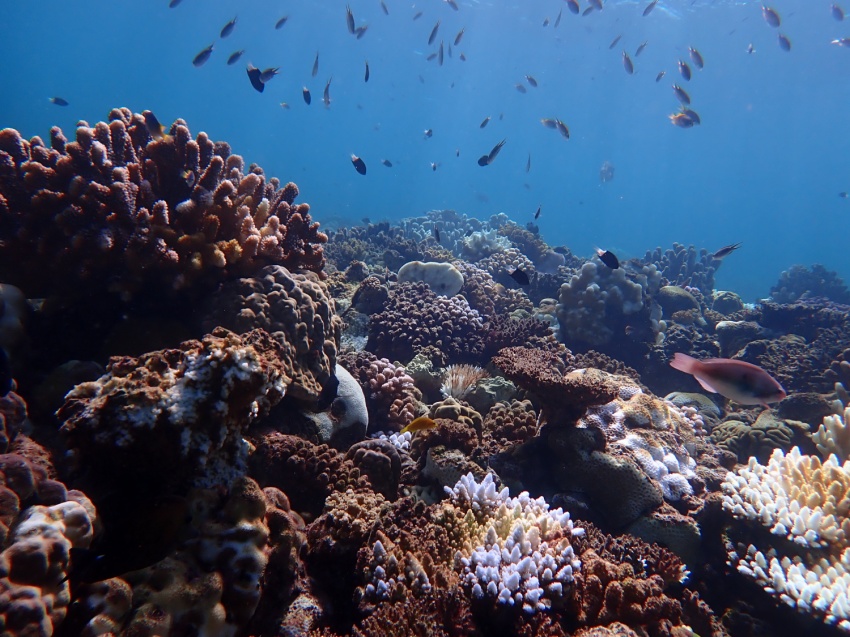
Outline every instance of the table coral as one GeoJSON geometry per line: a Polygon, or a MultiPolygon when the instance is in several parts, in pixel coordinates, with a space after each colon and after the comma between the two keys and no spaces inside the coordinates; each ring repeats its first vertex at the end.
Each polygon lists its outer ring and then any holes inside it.
{"type": "Polygon", "coordinates": [[[294,273],[281,266],[267,266],[252,277],[226,282],[210,301],[201,324],[205,332],[220,326],[241,334],[260,328],[271,334],[283,349],[285,360],[289,361],[288,375],[291,379],[288,395],[304,400],[317,400],[323,386],[334,372],[341,330],[341,320],[335,313],[334,303],[324,283],[313,273],[294,273]]]}
{"type": "Polygon", "coordinates": [[[191,484],[225,484],[244,471],[248,451],[243,436],[249,424],[265,413],[284,396],[291,381],[289,374],[290,365],[277,342],[262,329],[240,336],[220,328],[202,340],[184,342],[180,348],[150,353],[138,358],[113,357],[106,374],[98,380],[79,385],[66,396],[66,402],[57,414],[78,466],[113,484],[147,483],[149,490],[156,491],[156,486],[178,488],[191,484]]]}
{"type": "Polygon", "coordinates": [[[198,283],[213,283],[228,277],[249,274],[268,263],[321,272],[324,262],[321,244],[327,240],[310,217],[307,204],[293,205],[299,189],[291,183],[281,188],[277,179],[267,180],[261,169],[253,165],[246,171],[242,157],[231,154],[228,144],[212,142],[204,132],[193,140],[184,121],[178,119],[165,135],[152,138],[143,116],[124,108],[110,111],[109,120],[90,127],[82,121],[76,129],[76,141],[69,142],[58,127],[51,129],[49,147],[38,136],[27,142],[13,129],[0,130],[0,227],[5,237],[13,238],[0,247],[0,270],[3,280],[20,286],[28,296],[72,296],[81,286],[99,294],[110,291],[125,301],[145,291],[154,291],[163,300],[198,283]]]}

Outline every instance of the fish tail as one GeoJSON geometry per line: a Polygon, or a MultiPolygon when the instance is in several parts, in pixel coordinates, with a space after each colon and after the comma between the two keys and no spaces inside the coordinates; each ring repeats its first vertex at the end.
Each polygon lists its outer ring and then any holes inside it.
{"type": "Polygon", "coordinates": [[[693,374],[698,371],[699,361],[692,357],[683,353],[675,353],[673,360],[670,362],[670,366],[677,370],[690,374],[693,374]]]}

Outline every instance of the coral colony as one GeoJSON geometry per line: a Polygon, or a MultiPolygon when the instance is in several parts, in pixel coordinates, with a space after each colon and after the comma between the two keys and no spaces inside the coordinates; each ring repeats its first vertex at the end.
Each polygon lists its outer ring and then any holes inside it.
{"type": "Polygon", "coordinates": [[[180,120],[167,129],[151,126],[152,116],[115,108],[106,122],[79,124],[72,142],[56,127],[47,142],[0,130],[0,625],[4,635],[304,635],[315,636],[438,635],[713,636],[850,634],[850,306],[844,281],[817,265],[784,271],[769,298],[752,306],[714,283],[728,253],[675,244],[630,260],[601,249],[586,259],[497,213],[483,221],[447,209],[404,220],[321,232],[294,184],[278,181],[180,120]],[[670,367],[675,355],[729,359],[708,380],[670,367]],[[755,364],[774,392],[721,372],[755,364]]]}

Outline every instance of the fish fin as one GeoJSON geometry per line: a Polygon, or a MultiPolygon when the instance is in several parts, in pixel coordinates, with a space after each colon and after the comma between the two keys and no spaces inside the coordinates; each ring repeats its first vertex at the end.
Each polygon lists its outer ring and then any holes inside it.
{"type": "Polygon", "coordinates": [[[699,383],[702,388],[711,393],[720,393],[717,389],[712,386],[708,381],[698,375],[694,374],[694,377],[699,383]]]}
{"type": "Polygon", "coordinates": [[[698,366],[699,361],[692,357],[683,353],[675,353],[673,360],[669,363],[671,367],[679,371],[690,374],[694,374],[698,366]]]}

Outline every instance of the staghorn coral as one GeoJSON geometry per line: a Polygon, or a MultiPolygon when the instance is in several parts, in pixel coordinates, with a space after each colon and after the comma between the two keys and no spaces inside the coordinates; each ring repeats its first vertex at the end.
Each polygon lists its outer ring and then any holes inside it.
{"type": "Polygon", "coordinates": [[[213,142],[202,132],[193,140],[184,121],[177,120],[167,135],[151,138],[143,116],[124,108],[111,110],[108,122],[98,122],[93,128],[82,122],[76,130],[76,141],[68,142],[59,127],[51,128],[49,148],[38,136],[26,143],[14,129],[0,130],[0,231],[7,239],[0,248],[0,278],[21,287],[29,297],[73,296],[82,288],[102,294],[107,290],[124,302],[151,290],[163,301],[195,286],[200,291],[225,278],[253,273],[267,263],[322,272],[324,261],[321,244],[328,240],[311,220],[307,204],[293,205],[299,189],[292,183],[280,188],[277,179],[268,180],[256,165],[245,171],[243,158],[231,154],[228,144],[213,142]]]}
{"type": "Polygon", "coordinates": [[[220,326],[241,334],[260,328],[271,334],[282,347],[284,359],[288,361],[288,375],[291,379],[288,395],[304,400],[317,401],[322,387],[334,373],[341,329],[341,320],[334,312],[334,301],[329,295],[327,288],[313,273],[294,274],[282,266],[266,266],[254,276],[225,283],[210,301],[201,324],[206,333],[220,326]]]}
{"type": "Polygon", "coordinates": [[[441,364],[476,359],[483,350],[483,323],[478,313],[470,307],[464,298],[460,296],[449,298],[437,296],[425,283],[401,283],[394,288],[384,311],[372,316],[369,325],[369,335],[366,348],[377,355],[407,362],[422,350],[430,347],[441,364]]]}
{"type": "Polygon", "coordinates": [[[291,366],[283,355],[281,346],[264,330],[255,330],[242,336],[219,328],[199,341],[185,341],[180,348],[150,353],[138,358],[120,357],[113,358],[105,375],[96,381],[80,384],[66,396],[66,402],[57,414],[77,466],[86,468],[92,476],[116,486],[143,482],[153,493],[159,488],[184,488],[189,484],[225,484],[244,471],[248,450],[242,438],[249,424],[265,413],[284,396],[291,381],[288,372],[291,366]]]}

